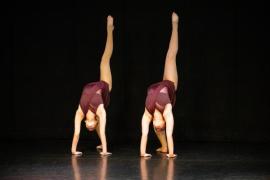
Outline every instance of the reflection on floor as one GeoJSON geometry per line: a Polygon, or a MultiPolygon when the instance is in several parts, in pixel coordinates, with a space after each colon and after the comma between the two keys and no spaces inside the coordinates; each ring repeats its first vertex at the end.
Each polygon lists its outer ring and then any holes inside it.
{"type": "Polygon", "coordinates": [[[154,147],[149,147],[149,152],[152,152],[153,158],[142,158],[138,156],[139,147],[132,145],[124,145],[111,147],[113,155],[108,157],[100,157],[94,146],[80,146],[84,154],[81,156],[73,156],[69,154],[70,142],[59,141],[57,142],[46,142],[13,142],[5,143],[6,149],[1,150],[0,167],[0,179],[73,179],[77,180],[90,179],[141,179],[145,180],[150,179],[165,179],[169,180],[176,179],[255,179],[270,179],[270,148],[269,144],[239,144],[217,143],[177,143],[176,150],[178,157],[174,159],[168,159],[165,154],[161,154],[155,153],[154,147]]]}

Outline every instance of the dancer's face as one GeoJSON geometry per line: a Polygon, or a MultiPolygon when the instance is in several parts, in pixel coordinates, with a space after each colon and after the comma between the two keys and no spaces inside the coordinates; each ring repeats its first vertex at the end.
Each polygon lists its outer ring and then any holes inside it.
{"type": "Polygon", "coordinates": [[[165,130],[166,124],[165,126],[165,121],[160,119],[157,119],[153,121],[153,125],[156,131],[161,131],[165,130]]]}
{"type": "Polygon", "coordinates": [[[161,131],[165,130],[166,124],[164,119],[162,115],[161,114],[159,115],[154,116],[153,123],[153,125],[156,131],[161,131]]]}
{"type": "Polygon", "coordinates": [[[95,119],[87,119],[86,121],[85,119],[86,128],[90,131],[94,131],[95,130],[98,123],[99,122],[95,119]]]}

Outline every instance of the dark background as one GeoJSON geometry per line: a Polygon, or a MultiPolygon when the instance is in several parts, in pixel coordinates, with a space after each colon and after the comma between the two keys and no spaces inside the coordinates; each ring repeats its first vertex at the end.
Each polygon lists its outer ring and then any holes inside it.
{"type": "MultiPolygon", "coordinates": [[[[107,1],[103,0],[95,1],[39,1],[11,1],[3,6],[2,25],[2,31],[3,54],[1,62],[1,101],[3,105],[2,109],[0,138],[9,140],[32,139],[65,139],[71,141],[73,133],[73,119],[79,100],[82,88],[85,84],[99,79],[99,63],[105,45],[106,33],[106,18],[109,13],[115,18],[114,43],[114,50],[111,62],[113,78],[113,89],[111,95],[111,102],[107,112],[107,134],[110,144],[129,142],[139,143],[141,130],[140,126],[148,84],[162,80],[163,67],[171,31],[171,14],[174,9],[180,16],[179,37],[180,46],[177,61],[180,82],[174,109],[175,123],[174,137],[176,141],[263,142],[270,142],[269,89],[269,63],[266,57],[268,46],[266,26],[269,20],[266,14],[265,3],[257,1],[241,3],[237,1],[204,1],[196,0],[162,1],[158,0],[152,3],[148,1],[107,1]]],[[[89,134],[83,125],[80,138],[97,141],[97,134],[89,134]]],[[[149,141],[157,142],[151,127],[149,141]]]]}

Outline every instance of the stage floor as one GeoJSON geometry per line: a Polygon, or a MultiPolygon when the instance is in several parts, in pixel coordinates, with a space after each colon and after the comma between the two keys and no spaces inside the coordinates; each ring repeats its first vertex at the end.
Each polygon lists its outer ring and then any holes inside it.
{"type": "Polygon", "coordinates": [[[270,148],[269,144],[252,144],[240,143],[236,144],[226,143],[176,143],[176,152],[179,156],[174,159],[167,159],[165,154],[156,154],[154,147],[149,147],[149,151],[153,156],[148,159],[139,157],[139,144],[133,145],[109,146],[112,152],[112,156],[106,157],[101,157],[95,149],[95,145],[85,145],[90,142],[81,142],[80,148],[84,153],[81,157],[72,156],[69,151],[71,142],[63,141],[46,141],[22,142],[6,142],[2,143],[1,157],[0,162],[0,179],[33,179],[37,180],[42,179],[74,179],[78,180],[89,179],[113,179],[117,180],[122,179],[165,179],[169,180],[174,179],[233,179],[237,180],[244,179],[252,180],[256,179],[270,179],[270,148]]]}

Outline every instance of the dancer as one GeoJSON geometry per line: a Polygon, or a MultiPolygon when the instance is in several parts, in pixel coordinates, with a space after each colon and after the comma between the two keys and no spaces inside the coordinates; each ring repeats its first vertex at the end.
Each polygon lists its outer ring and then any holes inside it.
{"type": "Polygon", "coordinates": [[[85,121],[86,128],[90,131],[96,131],[101,141],[101,145],[97,146],[98,149],[103,150],[99,153],[102,155],[110,155],[111,153],[107,151],[107,144],[105,132],[106,122],[106,112],[105,108],[109,105],[109,94],[112,88],[112,77],[110,67],[110,59],[112,55],[113,49],[113,31],[114,27],[113,22],[113,17],[108,15],[107,20],[107,38],[105,48],[103,55],[101,59],[100,68],[100,81],[90,83],[85,85],[83,89],[79,105],[75,115],[74,125],[75,125],[71,151],[75,155],[82,155],[82,152],[77,151],[77,146],[79,139],[81,123],[85,117],[85,121]]]}
{"type": "Polygon", "coordinates": [[[156,150],[159,152],[168,153],[167,156],[171,158],[176,157],[176,154],[174,154],[173,129],[174,125],[174,119],[172,111],[172,107],[174,106],[176,97],[175,96],[175,92],[177,89],[178,81],[178,77],[176,63],[176,59],[178,48],[178,23],[179,19],[177,14],[174,11],[172,14],[172,29],[170,41],[169,46],[166,57],[163,77],[163,81],[153,84],[148,88],[146,100],[145,105],[145,110],[142,119],[142,132],[140,148],[140,155],[146,157],[152,156],[146,152],[146,148],[150,122],[153,120],[153,126],[156,134],[162,146],[156,150]]]}

